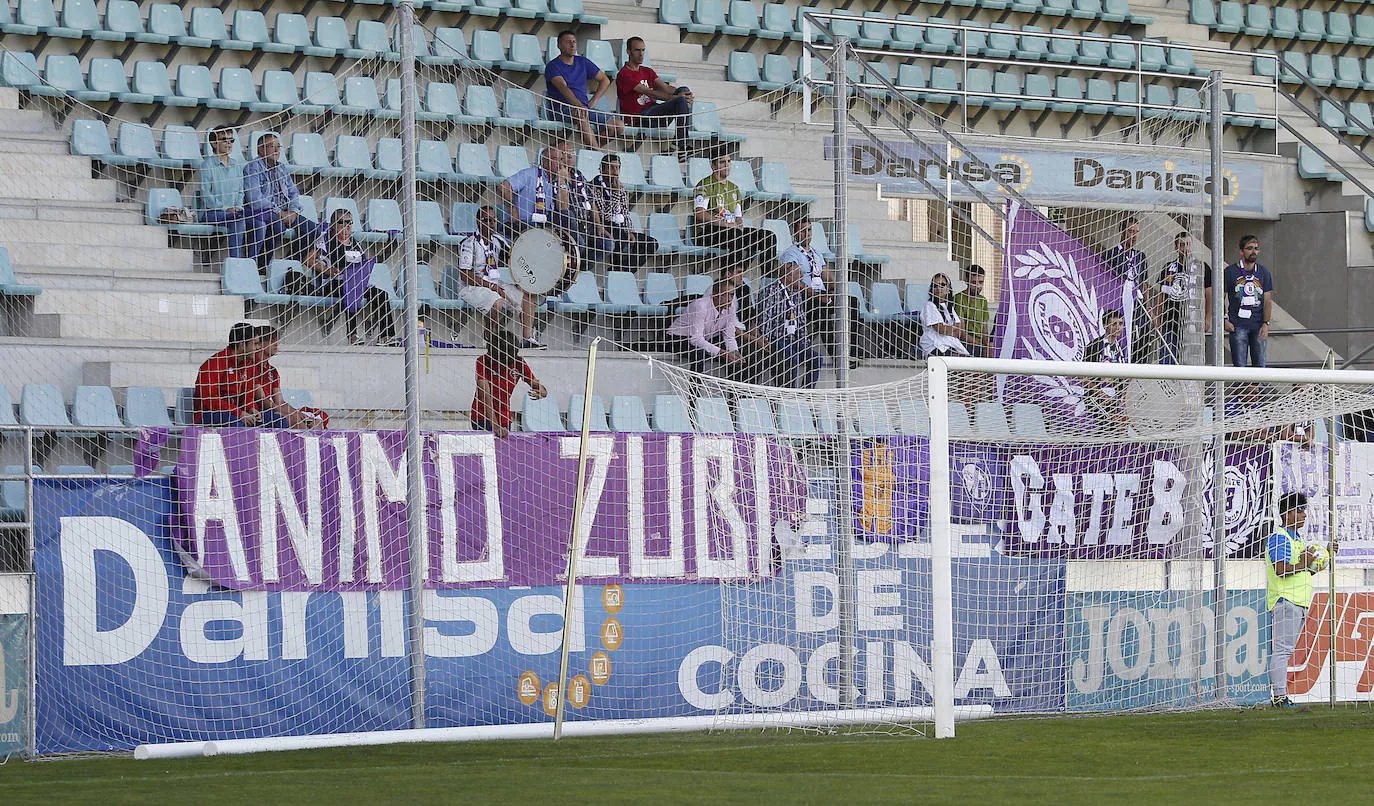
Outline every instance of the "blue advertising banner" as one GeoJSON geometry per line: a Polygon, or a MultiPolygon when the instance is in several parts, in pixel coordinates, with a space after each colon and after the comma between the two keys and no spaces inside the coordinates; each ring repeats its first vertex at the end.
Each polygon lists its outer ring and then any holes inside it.
{"type": "MultiPolygon", "coordinates": [[[[1068,597],[1065,642],[1069,710],[1092,711],[1190,705],[1212,700],[1213,670],[1208,645],[1214,617],[1212,592],[1154,591],[1075,592],[1068,597]],[[1196,606],[1200,596],[1206,605],[1196,606]]],[[[1224,658],[1228,695],[1239,705],[1259,704],[1270,699],[1266,670],[1269,624],[1262,590],[1232,590],[1228,596],[1224,658]]]]}
{"type": "MultiPolygon", "coordinates": [[[[36,742],[39,753],[126,749],[147,742],[408,728],[409,680],[405,656],[405,597],[402,591],[229,591],[186,576],[171,538],[172,497],[166,480],[39,480],[35,490],[38,619],[36,742]]],[[[838,701],[836,581],[830,556],[833,515],[808,521],[806,546],[771,579],[721,587],[711,583],[596,585],[578,589],[568,691],[572,719],[659,717],[710,713],[718,708],[812,710],[838,701]],[[729,614],[739,629],[723,630],[722,608],[744,608],[729,614]]],[[[426,601],[427,723],[445,726],[547,721],[555,701],[563,593],[556,587],[430,591],[426,601]]],[[[1063,562],[989,555],[959,559],[954,605],[959,627],[955,649],[956,703],[993,705],[996,712],[1062,708],[1065,687],[1056,653],[1062,644],[1063,562]]],[[[856,546],[858,604],[857,677],[861,706],[927,704],[931,639],[928,545],[910,542],[856,546]]],[[[837,513],[827,488],[812,485],[810,513],[837,513]]]]}
{"type": "Polygon", "coordinates": [[[0,760],[28,749],[27,729],[29,674],[29,617],[24,614],[0,614],[0,760]]]}

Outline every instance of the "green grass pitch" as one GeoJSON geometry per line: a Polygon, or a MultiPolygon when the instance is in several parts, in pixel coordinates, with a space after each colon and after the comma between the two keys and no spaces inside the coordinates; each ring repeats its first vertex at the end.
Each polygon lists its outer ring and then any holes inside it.
{"type": "Polygon", "coordinates": [[[411,745],[170,761],[139,761],[117,758],[26,763],[12,760],[0,768],[0,803],[210,803],[349,803],[362,806],[379,803],[597,803],[786,803],[850,804],[931,802],[1095,804],[1360,803],[1371,800],[1369,776],[1374,767],[1374,708],[1314,707],[1300,711],[1253,710],[1164,715],[992,720],[961,725],[954,741],[877,736],[822,736],[811,733],[741,732],[516,742],[411,745]]]}

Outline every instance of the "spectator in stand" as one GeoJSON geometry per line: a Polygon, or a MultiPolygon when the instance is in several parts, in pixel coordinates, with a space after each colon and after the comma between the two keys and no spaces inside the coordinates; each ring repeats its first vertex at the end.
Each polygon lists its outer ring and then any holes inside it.
{"type": "Polygon", "coordinates": [[[644,39],[632,36],[626,43],[628,63],[618,71],[615,80],[620,110],[629,124],[647,128],[654,128],[676,124],[675,147],[679,157],[684,158],[688,155],[690,147],[691,114],[694,97],[688,87],[674,87],[659,77],[653,69],[643,65],[646,49],[644,39]]]}
{"type": "Polygon", "coordinates": [[[923,309],[921,319],[923,329],[920,341],[922,352],[925,357],[935,356],[970,355],[965,343],[967,333],[961,319],[955,310],[951,282],[944,273],[937,273],[932,278],[930,286],[930,298],[923,309]]]}
{"type": "Polygon", "coordinates": [[[199,171],[196,204],[199,220],[204,223],[225,227],[228,235],[228,255],[233,258],[244,257],[245,212],[244,207],[244,177],[245,163],[232,155],[235,136],[234,129],[228,126],[217,126],[209,132],[208,139],[213,153],[202,162],[199,171]]]}
{"type": "Polygon", "coordinates": [[[547,349],[545,345],[533,339],[533,326],[536,300],[513,284],[502,282],[500,269],[506,267],[510,249],[510,242],[497,231],[497,212],[492,206],[483,206],[477,212],[478,231],[462,241],[459,247],[459,272],[463,285],[458,295],[459,299],[483,313],[488,331],[504,328],[504,318],[510,305],[519,306],[524,349],[547,349]]]}
{"type": "Polygon", "coordinates": [[[502,438],[508,435],[512,419],[510,404],[514,389],[523,380],[530,386],[530,398],[537,400],[547,396],[547,390],[524,360],[519,357],[514,335],[507,328],[490,328],[486,329],[487,351],[476,361],[476,391],[470,412],[472,428],[479,431],[489,431],[502,438]]]}
{"type": "Polygon", "coordinates": [[[966,346],[973,357],[985,358],[990,355],[990,313],[989,302],[983,295],[986,272],[984,268],[977,264],[970,264],[962,272],[962,278],[965,285],[964,290],[954,295],[954,310],[963,322],[968,337],[966,346]]]}
{"type": "Polygon", "coordinates": [[[678,353],[694,371],[704,372],[713,361],[717,362],[724,376],[733,380],[752,381],[754,374],[752,363],[745,358],[736,336],[743,328],[738,315],[738,303],[736,299],[738,284],[734,277],[728,274],[715,283],[711,291],[691,303],[670,325],[667,331],[669,338],[668,351],[678,353]]]}
{"type": "MultiPolygon", "coordinates": [[[[1186,231],[1180,231],[1175,238],[1176,258],[1164,266],[1159,279],[1159,313],[1158,318],[1161,340],[1159,363],[1171,365],[1180,363],[1183,330],[1189,304],[1196,286],[1199,261],[1191,254],[1191,235],[1186,231]]],[[[1207,321],[1203,323],[1204,330],[1210,327],[1210,290],[1212,283],[1211,266],[1201,263],[1207,298],[1207,321]]]]}
{"type": "MultiPolygon", "coordinates": [[[[1084,383],[1088,392],[1086,402],[1100,423],[1105,426],[1124,427],[1125,423],[1121,382],[1115,379],[1099,378],[1085,378],[1084,383]]],[[[1125,363],[1125,353],[1119,341],[1125,330],[1124,316],[1120,310],[1112,309],[1103,312],[1101,319],[1103,333],[1086,346],[1082,360],[1088,362],[1125,363]]]]}
{"type": "Polygon", "coordinates": [[[599,149],[604,143],[597,132],[613,137],[623,133],[625,124],[618,116],[594,108],[610,87],[611,81],[596,64],[578,53],[577,34],[566,29],[556,36],[559,56],[548,63],[545,68],[546,94],[543,116],[548,120],[562,123],[580,131],[588,148],[599,149]],[[588,81],[597,81],[595,93],[588,99],[588,81]]]}
{"type": "Polygon", "coordinates": [[[780,278],[764,289],[759,328],[760,335],[771,348],[770,365],[761,380],[779,387],[811,389],[817,385],[823,360],[819,351],[814,347],[808,330],[805,306],[805,291],[808,287],[797,264],[793,262],[783,262],[780,267],[780,278]]]}
{"type": "Polygon", "coordinates": [[[743,219],[742,194],[738,186],[729,179],[731,162],[728,154],[722,151],[716,154],[711,161],[712,172],[698,183],[694,190],[693,238],[696,246],[726,250],[726,270],[744,270],[761,256],[769,239],[768,233],[761,229],[745,227],[743,219]]]}
{"type": "Polygon", "coordinates": [[[556,231],[565,241],[586,249],[583,217],[576,207],[582,203],[583,194],[576,185],[578,174],[572,170],[572,148],[567,142],[560,142],[541,150],[538,165],[523,169],[499,184],[498,192],[507,215],[507,235],[512,241],[530,227],[549,227],[556,231]]]}
{"type": "Polygon", "coordinates": [[[353,219],[350,210],[338,208],[331,214],[329,227],[319,236],[302,263],[316,273],[312,281],[296,272],[289,272],[283,283],[283,290],[290,294],[336,297],[350,335],[350,343],[356,346],[368,343],[368,333],[375,329],[379,341],[388,347],[401,344],[399,326],[393,313],[389,294],[369,283],[371,269],[370,262],[358,241],[353,236],[353,219]]]}
{"type": "Polygon", "coordinates": [[[628,193],[621,184],[620,177],[621,162],[618,155],[610,154],[604,156],[600,164],[600,173],[593,181],[593,192],[602,227],[606,233],[606,263],[615,270],[634,271],[644,266],[649,256],[656,253],[658,248],[657,241],[630,228],[630,202],[628,193]]]}
{"type": "Polygon", "coordinates": [[[258,158],[248,163],[244,170],[243,183],[246,212],[247,252],[261,267],[265,265],[288,230],[294,230],[295,236],[292,244],[311,244],[318,235],[318,225],[303,215],[298,190],[285,164],[280,161],[281,145],[278,135],[269,133],[261,136],[257,144],[258,158]]]}
{"type": "Polygon", "coordinates": [[[231,327],[227,346],[202,363],[197,374],[194,390],[194,413],[196,422],[200,425],[222,427],[246,427],[258,425],[261,419],[252,394],[253,370],[258,349],[254,326],[247,322],[240,322],[231,327]]]}
{"type": "Polygon", "coordinates": [[[1154,334],[1148,301],[1152,299],[1148,278],[1148,262],[1143,252],[1136,248],[1140,233],[1140,224],[1134,216],[1128,216],[1120,221],[1120,242],[1105,253],[1104,260],[1107,266],[1123,283],[1123,308],[1127,327],[1131,334],[1131,351],[1130,360],[1134,363],[1148,363],[1152,353],[1150,347],[1154,334]]]}
{"type": "Polygon", "coordinates": [[[1239,242],[1239,261],[1225,267],[1222,286],[1228,293],[1228,315],[1225,328],[1230,344],[1233,365],[1237,367],[1266,367],[1266,349],[1272,311],[1274,284],[1270,271],[1259,262],[1260,246],[1258,238],[1253,235],[1244,235],[1239,242]]]}
{"type": "Polygon", "coordinates": [[[280,331],[272,325],[257,326],[254,334],[257,344],[257,348],[251,369],[250,392],[254,406],[261,416],[261,427],[274,429],[309,428],[314,420],[286,402],[282,393],[280,376],[277,370],[269,361],[278,354],[280,331]]]}

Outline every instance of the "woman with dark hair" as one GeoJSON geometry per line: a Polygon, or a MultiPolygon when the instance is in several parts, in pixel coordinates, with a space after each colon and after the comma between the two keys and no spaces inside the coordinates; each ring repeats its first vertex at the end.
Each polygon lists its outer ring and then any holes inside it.
{"type": "Polygon", "coordinates": [[[596,204],[606,233],[606,261],[613,270],[633,271],[643,266],[651,255],[657,252],[658,244],[654,239],[637,232],[631,227],[629,195],[620,181],[621,160],[617,154],[606,154],[600,164],[600,173],[592,182],[596,204]]]}
{"type": "Polygon", "coordinates": [[[486,330],[487,350],[476,362],[476,392],[470,411],[471,428],[480,431],[491,431],[498,437],[507,437],[513,417],[510,403],[515,388],[522,380],[529,384],[531,399],[538,400],[547,396],[547,389],[535,376],[527,363],[519,357],[517,339],[508,329],[497,327],[486,330]]]}
{"type": "Polygon", "coordinates": [[[959,355],[966,356],[970,354],[963,341],[968,336],[961,319],[955,311],[951,282],[945,274],[937,273],[932,278],[930,286],[930,297],[921,314],[922,334],[920,340],[921,351],[925,357],[959,355]]]}
{"type": "Polygon", "coordinates": [[[340,207],[331,214],[328,228],[320,236],[302,261],[304,266],[316,272],[313,282],[289,277],[283,286],[287,293],[335,297],[339,299],[338,307],[344,312],[351,344],[365,345],[367,333],[375,328],[380,343],[393,346],[400,344],[400,334],[396,320],[392,313],[389,295],[384,291],[371,285],[368,277],[356,277],[351,280],[362,284],[361,303],[349,304],[346,279],[350,269],[359,271],[368,258],[353,235],[353,216],[351,211],[340,207]]]}

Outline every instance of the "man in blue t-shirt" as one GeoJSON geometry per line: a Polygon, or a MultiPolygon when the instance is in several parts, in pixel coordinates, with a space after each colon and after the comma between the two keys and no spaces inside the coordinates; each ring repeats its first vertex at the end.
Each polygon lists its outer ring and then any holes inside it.
{"type": "Polygon", "coordinates": [[[1237,367],[1266,367],[1266,349],[1272,311],[1274,284],[1269,270],[1258,262],[1260,247],[1258,237],[1246,234],[1239,241],[1240,262],[1225,266],[1222,287],[1228,297],[1228,314],[1225,327],[1230,345],[1233,365],[1237,367]]]}
{"type": "Polygon", "coordinates": [[[581,131],[585,144],[591,149],[600,149],[604,143],[597,134],[598,130],[609,136],[618,136],[624,132],[624,122],[617,116],[594,108],[611,86],[610,80],[600,68],[588,58],[578,55],[578,43],[576,33],[565,29],[557,37],[559,56],[547,64],[545,69],[546,91],[544,117],[549,120],[563,123],[581,131]],[[588,96],[588,82],[595,80],[596,85],[595,95],[588,96]]]}

